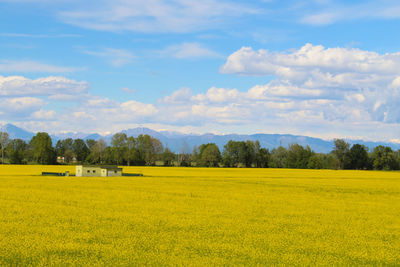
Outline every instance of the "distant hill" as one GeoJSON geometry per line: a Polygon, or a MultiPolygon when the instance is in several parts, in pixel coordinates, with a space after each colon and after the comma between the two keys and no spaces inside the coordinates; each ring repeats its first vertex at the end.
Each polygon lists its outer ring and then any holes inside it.
{"type": "Polygon", "coordinates": [[[18,138],[23,140],[28,141],[36,134],[31,132],[30,132],[16,126],[12,124],[5,124],[0,127],[1,131],[4,131],[8,133],[11,140],[12,139],[16,139],[18,138]]]}
{"type": "MultiPolygon", "coordinates": [[[[206,143],[216,143],[222,151],[224,145],[230,140],[239,141],[243,141],[250,140],[254,141],[258,140],[261,146],[270,149],[276,148],[281,145],[287,147],[291,144],[297,143],[303,146],[309,146],[316,152],[329,153],[334,147],[332,140],[326,140],[305,136],[301,136],[286,134],[255,134],[249,135],[229,134],[225,135],[205,134],[185,134],[177,132],[161,131],[160,132],[147,128],[140,127],[121,131],[129,136],[137,137],[141,134],[147,134],[160,140],[168,148],[175,152],[191,152],[194,146],[199,146],[206,143]]],[[[96,133],[91,134],[79,133],[64,133],[60,135],[51,135],[54,145],[59,139],[74,138],[81,138],[85,140],[90,139],[98,140],[102,138],[109,144],[113,134],[103,136],[96,133]]],[[[1,130],[9,132],[10,138],[19,138],[28,141],[36,134],[29,132],[11,124],[2,125],[1,130]]],[[[351,144],[359,143],[365,145],[371,149],[379,145],[389,146],[396,150],[400,149],[400,144],[394,143],[378,142],[374,142],[359,140],[345,140],[351,144]]]]}

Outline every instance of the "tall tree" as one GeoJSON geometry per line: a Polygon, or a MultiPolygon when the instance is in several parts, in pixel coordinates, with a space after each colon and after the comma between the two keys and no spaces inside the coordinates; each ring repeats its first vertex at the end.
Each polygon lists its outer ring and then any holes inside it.
{"type": "Polygon", "coordinates": [[[255,142],[248,140],[246,142],[242,141],[234,141],[230,140],[224,147],[222,156],[224,165],[230,167],[236,167],[241,166],[250,167],[253,165],[257,165],[257,154],[260,149],[259,141],[255,142]]]}
{"type": "Polygon", "coordinates": [[[133,136],[129,136],[131,137],[127,137],[126,144],[127,149],[126,154],[126,158],[128,166],[130,166],[131,163],[134,159],[135,154],[136,140],[133,136]]]}
{"type": "Polygon", "coordinates": [[[114,159],[117,164],[118,165],[123,164],[123,161],[125,157],[127,150],[127,135],[124,133],[117,133],[112,136],[111,144],[112,146],[114,159]]]}
{"type": "Polygon", "coordinates": [[[0,131],[0,143],[2,159],[2,164],[4,164],[4,152],[6,147],[9,142],[9,134],[6,132],[0,131]]]}
{"type": "Polygon", "coordinates": [[[230,140],[225,144],[222,155],[222,159],[224,166],[229,167],[236,167],[239,162],[239,152],[238,145],[239,143],[232,140],[230,140]]]}
{"type": "Polygon", "coordinates": [[[98,163],[103,164],[104,162],[105,155],[105,151],[107,147],[107,143],[103,140],[105,139],[99,139],[95,144],[92,149],[92,153],[91,151],[92,157],[92,162],[94,163],[98,163]]]}
{"type": "Polygon", "coordinates": [[[176,154],[173,152],[167,147],[164,150],[164,151],[161,156],[163,162],[165,166],[171,166],[176,158],[176,154]]]}
{"type": "Polygon", "coordinates": [[[47,133],[43,132],[39,132],[32,138],[29,144],[32,149],[33,157],[36,162],[42,164],[51,164],[55,163],[56,159],[55,151],[54,150],[52,146],[52,141],[50,137],[47,133]]]}
{"type": "Polygon", "coordinates": [[[163,146],[161,142],[159,140],[148,135],[139,135],[136,139],[136,151],[135,159],[137,164],[140,165],[154,165],[156,160],[157,160],[158,155],[162,153],[163,151],[163,146]]]}
{"type": "Polygon", "coordinates": [[[90,153],[89,149],[83,139],[75,139],[73,142],[72,149],[73,147],[73,152],[78,162],[84,162],[89,154],[90,153]]]}
{"type": "Polygon", "coordinates": [[[200,164],[199,161],[199,149],[196,145],[195,147],[194,145],[193,150],[191,154],[189,159],[191,162],[197,164],[194,166],[198,166],[200,164]]]}
{"type": "Polygon", "coordinates": [[[306,148],[298,144],[293,144],[289,146],[287,157],[286,167],[291,168],[297,168],[306,169],[308,166],[309,160],[313,155],[313,153],[308,145],[306,148]]]}
{"type": "Polygon", "coordinates": [[[372,160],[373,168],[379,170],[394,170],[399,168],[399,165],[396,159],[396,156],[392,149],[389,147],[384,146],[380,145],[380,146],[375,147],[371,155],[372,160]]]}
{"type": "Polygon", "coordinates": [[[351,148],[349,152],[348,151],[349,162],[347,166],[344,167],[347,169],[358,169],[356,170],[370,169],[371,167],[370,161],[368,155],[368,149],[363,145],[358,144],[354,144],[351,148]]]}
{"type": "Polygon", "coordinates": [[[55,149],[57,156],[63,156],[66,163],[67,161],[67,163],[71,162],[75,154],[74,153],[73,145],[74,141],[72,138],[68,138],[63,140],[58,140],[56,144],[55,149]]]}
{"type": "Polygon", "coordinates": [[[87,146],[90,151],[91,152],[96,143],[96,140],[92,139],[88,139],[85,141],[87,146]]]}
{"type": "Polygon", "coordinates": [[[177,153],[178,161],[179,166],[189,166],[190,164],[190,150],[188,145],[186,141],[184,139],[182,142],[181,149],[181,153],[177,153]]]}
{"type": "Polygon", "coordinates": [[[20,139],[14,139],[10,141],[6,148],[8,157],[11,164],[20,164],[24,163],[25,155],[28,148],[28,146],[25,141],[24,141],[20,139]]]}
{"type": "Polygon", "coordinates": [[[256,156],[256,167],[259,168],[265,168],[269,167],[270,155],[270,154],[269,150],[264,148],[260,148],[257,153],[256,156]]]}
{"type": "Polygon", "coordinates": [[[218,165],[221,161],[221,155],[220,151],[218,147],[215,143],[211,143],[200,146],[200,162],[202,166],[211,167],[217,167],[218,165]]]}
{"type": "Polygon", "coordinates": [[[346,142],[342,139],[335,139],[334,141],[334,145],[335,147],[333,151],[334,155],[335,154],[339,161],[339,167],[340,169],[344,169],[347,164],[348,166],[349,162],[348,154],[349,152],[350,144],[346,142]]]}
{"type": "Polygon", "coordinates": [[[273,149],[271,152],[271,162],[270,167],[277,168],[283,168],[287,165],[287,161],[288,153],[287,149],[281,146],[280,145],[277,149],[273,149]]]}

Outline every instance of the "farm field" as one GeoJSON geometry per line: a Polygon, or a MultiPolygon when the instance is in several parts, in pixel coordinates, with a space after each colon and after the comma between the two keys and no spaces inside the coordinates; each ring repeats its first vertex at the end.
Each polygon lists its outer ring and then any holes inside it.
{"type": "Polygon", "coordinates": [[[308,170],[272,169],[174,168],[150,167],[124,167],[124,172],[142,172],[144,177],[63,177],[39,176],[42,171],[74,172],[74,166],[0,166],[0,266],[41,265],[103,265],[143,266],[177,265],[194,266],[234,265],[256,266],[261,265],[318,265],[322,266],[341,265],[400,265],[400,172],[308,170]]]}

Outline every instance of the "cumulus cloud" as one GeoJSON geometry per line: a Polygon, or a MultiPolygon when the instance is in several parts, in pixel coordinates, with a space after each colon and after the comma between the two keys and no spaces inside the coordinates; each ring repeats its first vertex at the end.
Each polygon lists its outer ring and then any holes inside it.
{"type": "Polygon", "coordinates": [[[46,106],[54,101],[67,101],[76,102],[83,96],[88,96],[89,84],[84,81],[77,81],[61,77],[50,76],[35,79],[31,79],[21,76],[0,76],[0,117],[9,120],[42,121],[57,120],[55,110],[46,110],[46,106]]]}
{"type": "Polygon", "coordinates": [[[400,53],[384,54],[382,55],[375,52],[365,51],[359,49],[339,48],[326,48],[320,45],[307,44],[300,48],[290,53],[280,52],[272,52],[262,49],[255,51],[250,47],[243,47],[229,56],[226,63],[221,67],[220,72],[228,74],[255,75],[277,75],[290,78],[296,74],[301,74],[302,78],[306,78],[310,70],[323,72],[326,74],[343,74],[347,73],[370,74],[382,74],[384,75],[397,73],[400,66],[400,53]]]}
{"type": "MultiPolygon", "coordinates": [[[[77,121],[78,127],[82,127],[82,122],[87,128],[91,125],[101,125],[106,128],[114,124],[122,123],[126,123],[134,121],[139,122],[149,118],[156,120],[154,116],[158,114],[158,109],[152,104],[148,104],[132,100],[121,102],[98,96],[90,96],[85,102],[78,106],[72,107],[70,112],[77,121]]],[[[65,114],[66,119],[70,114],[65,114]]]]}
{"type": "Polygon", "coordinates": [[[298,134],[325,137],[352,137],[363,136],[370,139],[383,140],[396,139],[400,125],[400,53],[379,54],[375,52],[345,48],[329,48],[307,44],[297,50],[274,52],[263,50],[256,51],[248,47],[240,49],[229,56],[225,64],[220,68],[222,73],[237,75],[250,75],[267,76],[268,82],[255,85],[247,89],[212,87],[202,92],[194,92],[189,88],[181,88],[153,103],[143,103],[131,98],[121,101],[88,94],[88,84],[57,77],[49,77],[32,80],[21,77],[0,77],[0,94],[11,101],[0,103],[0,119],[4,119],[8,114],[26,114],[27,118],[57,123],[59,129],[73,128],[82,131],[105,131],[120,130],[133,125],[162,125],[170,127],[225,132],[238,130],[249,133],[260,132],[274,132],[298,134]],[[82,101],[56,114],[50,111],[45,102],[39,98],[28,99],[33,96],[47,96],[47,100],[62,94],[70,95],[79,94],[86,94],[82,101]]]}
{"type": "Polygon", "coordinates": [[[32,113],[31,118],[37,120],[45,121],[47,120],[51,120],[55,118],[56,114],[56,112],[52,110],[47,111],[42,109],[41,109],[37,111],[32,113]]]}
{"type": "Polygon", "coordinates": [[[0,98],[0,118],[9,120],[10,119],[16,119],[16,120],[29,118],[31,115],[33,113],[40,110],[45,104],[44,100],[34,97],[17,97],[13,98],[0,98]]]}
{"type": "Polygon", "coordinates": [[[261,99],[270,99],[274,97],[279,101],[286,99],[298,98],[297,103],[299,103],[304,99],[311,99],[334,100],[335,104],[330,106],[316,107],[311,106],[307,109],[321,111],[325,118],[329,120],[337,119],[358,121],[360,117],[388,123],[400,123],[399,104],[400,98],[400,53],[393,53],[381,54],[374,52],[357,49],[341,48],[329,48],[307,44],[297,50],[286,52],[271,52],[267,50],[254,51],[251,47],[244,47],[230,55],[225,64],[220,68],[221,73],[243,75],[273,76],[274,80],[266,85],[256,86],[249,90],[249,94],[254,98],[261,99]]]}
{"type": "Polygon", "coordinates": [[[64,77],[53,77],[53,76],[35,79],[36,80],[29,79],[22,76],[11,76],[5,77],[0,75],[0,95],[9,97],[16,96],[51,96],[55,97],[62,95],[70,95],[74,96],[86,93],[89,89],[89,85],[86,81],[80,82],[68,79],[64,77]]]}

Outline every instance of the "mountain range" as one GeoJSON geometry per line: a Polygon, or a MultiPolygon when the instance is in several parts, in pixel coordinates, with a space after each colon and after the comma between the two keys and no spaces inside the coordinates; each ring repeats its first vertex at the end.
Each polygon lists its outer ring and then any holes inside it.
{"type": "MultiPolygon", "coordinates": [[[[129,136],[137,137],[141,134],[147,134],[159,140],[168,148],[175,152],[191,152],[194,146],[200,146],[201,144],[214,143],[218,145],[222,151],[224,145],[230,140],[239,141],[243,141],[250,140],[254,141],[258,140],[261,146],[270,149],[276,148],[281,145],[287,147],[291,144],[297,143],[303,146],[309,146],[316,152],[328,153],[334,148],[333,140],[325,140],[318,138],[286,134],[258,134],[244,135],[236,134],[218,135],[209,133],[207,134],[186,134],[177,132],[161,131],[157,131],[147,128],[140,127],[121,131],[129,136]]],[[[50,135],[54,143],[62,139],[71,138],[75,139],[80,138],[85,140],[90,139],[98,140],[102,138],[109,144],[112,138],[112,134],[103,136],[96,133],[91,134],[85,133],[65,133],[56,135],[50,135]]],[[[0,127],[1,131],[7,131],[11,139],[19,138],[28,141],[36,134],[11,124],[5,124],[0,127]]],[[[379,145],[389,146],[396,150],[400,149],[400,143],[376,142],[357,140],[345,140],[352,145],[356,143],[364,145],[371,149],[379,145]]]]}

